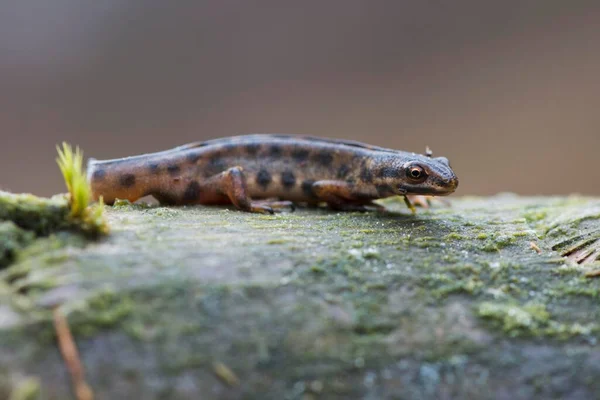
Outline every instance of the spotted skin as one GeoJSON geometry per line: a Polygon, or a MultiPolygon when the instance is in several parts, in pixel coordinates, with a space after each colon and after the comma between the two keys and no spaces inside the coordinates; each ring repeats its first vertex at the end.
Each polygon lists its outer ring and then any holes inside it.
{"type": "Polygon", "coordinates": [[[373,146],[357,142],[304,136],[266,134],[231,137],[184,145],[165,151],[118,159],[100,161],[91,159],[88,165],[88,175],[94,199],[101,197],[109,205],[117,199],[135,200],[150,195],[167,204],[232,204],[241,210],[253,212],[272,212],[276,209],[291,206],[291,202],[313,204],[322,202],[337,210],[358,210],[368,206],[375,206],[374,200],[396,195],[422,195],[443,196],[454,192],[459,181],[445,157],[434,157],[373,146]]]}
{"type": "Polygon", "coordinates": [[[123,174],[119,179],[119,182],[121,186],[125,188],[129,188],[135,185],[136,180],[136,176],[135,175],[130,173],[125,173],[127,174],[123,174]]]}
{"type": "Polygon", "coordinates": [[[286,170],[281,173],[281,183],[285,190],[289,190],[294,187],[296,183],[296,179],[294,173],[290,170],[286,170]]]}
{"type": "Polygon", "coordinates": [[[172,176],[176,176],[180,173],[181,169],[180,165],[176,164],[171,164],[167,166],[167,170],[170,175],[172,176]]]}

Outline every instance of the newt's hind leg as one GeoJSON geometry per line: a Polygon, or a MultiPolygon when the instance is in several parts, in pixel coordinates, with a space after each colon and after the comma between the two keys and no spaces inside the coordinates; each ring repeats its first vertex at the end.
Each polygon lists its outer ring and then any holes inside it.
{"type": "Polygon", "coordinates": [[[219,203],[218,199],[225,197],[240,210],[256,213],[274,213],[274,209],[291,206],[288,203],[284,205],[280,202],[254,201],[249,197],[247,187],[245,176],[242,167],[232,167],[225,171],[208,179],[200,185],[200,192],[206,196],[204,203],[219,203]]]}

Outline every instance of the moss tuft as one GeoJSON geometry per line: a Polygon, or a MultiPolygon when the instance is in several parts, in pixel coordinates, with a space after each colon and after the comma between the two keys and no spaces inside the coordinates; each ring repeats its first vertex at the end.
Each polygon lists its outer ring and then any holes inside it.
{"type": "Polygon", "coordinates": [[[86,180],[83,170],[83,154],[77,146],[74,152],[71,146],[63,142],[62,149],[57,146],[58,155],[57,162],[62,173],[66,185],[70,195],[70,208],[72,217],[81,217],[83,216],[91,198],[91,190],[86,180]]]}
{"type": "Polygon", "coordinates": [[[69,198],[70,218],[85,232],[91,234],[104,234],[108,233],[108,226],[104,216],[104,208],[102,199],[96,204],[90,206],[91,194],[91,188],[87,180],[86,174],[83,165],[83,153],[77,146],[74,151],[71,146],[63,142],[62,149],[57,146],[58,155],[57,162],[62,173],[66,185],[69,192],[69,198]]]}

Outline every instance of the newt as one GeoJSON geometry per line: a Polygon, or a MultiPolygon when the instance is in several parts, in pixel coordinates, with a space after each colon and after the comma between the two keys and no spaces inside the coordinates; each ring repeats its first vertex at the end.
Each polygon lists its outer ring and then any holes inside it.
{"type": "Polygon", "coordinates": [[[175,205],[201,204],[205,205],[232,204],[239,209],[248,212],[271,213],[282,208],[293,208],[295,203],[314,205],[325,203],[332,209],[344,211],[364,211],[369,207],[384,208],[372,201],[396,195],[446,196],[454,192],[458,185],[458,180],[446,157],[433,157],[429,151],[424,155],[369,145],[361,142],[294,135],[254,134],[222,138],[188,144],[164,151],[116,159],[100,161],[92,158],[88,162],[88,178],[95,201],[101,197],[106,204],[113,204],[116,199],[125,199],[132,202],[150,194],[162,204],[175,205]]]}

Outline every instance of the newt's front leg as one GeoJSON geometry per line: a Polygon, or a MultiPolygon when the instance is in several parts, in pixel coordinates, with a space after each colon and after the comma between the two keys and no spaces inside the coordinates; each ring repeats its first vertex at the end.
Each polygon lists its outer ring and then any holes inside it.
{"type": "Polygon", "coordinates": [[[445,199],[438,197],[427,195],[406,195],[405,197],[409,200],[411,204],[415,206],[419,206],[426,209],[432,206],[436,202],[440,203],[450,208],[450,203],[445,199]]]}
{"type": "Polygon", "coordinates": [[[362,194],[357,192],[353,186],[347,182],[343,181],[330,180],[316,181],[312,186],[312,190],[315,196],[321,201],[325,202],[333,209],[343,211],[367,211],[366,206],[376,207],[379,210],[386,210],[383,206],[373,203],[368,194],[362,194]]]}
{"type": "Polygon", "coordinates": [[[211,177],[200,185],[199,190],[204,197],[202,203],[206,204],[222,202],[225,195],[231,203],[241,210],[256,213],[268,213],[273,214],[275,209],[286,207],[293,208],[292,202],[275,201],[271,202],[267,201],[254,201],[249,197],[247,187],[245,175],[241,167],[233,167],[221,173],[211,177]]]}

